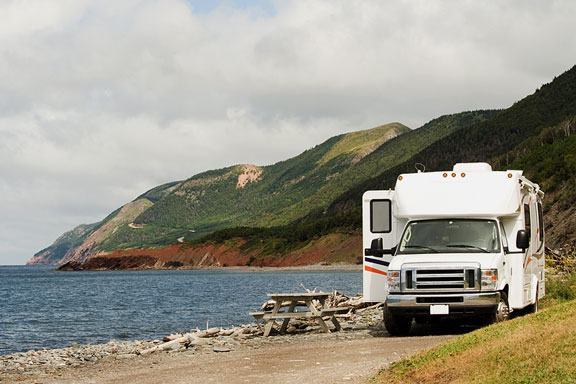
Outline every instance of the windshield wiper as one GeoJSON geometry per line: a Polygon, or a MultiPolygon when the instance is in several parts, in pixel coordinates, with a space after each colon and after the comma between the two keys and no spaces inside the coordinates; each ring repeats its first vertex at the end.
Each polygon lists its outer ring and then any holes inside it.
{"type": "Polygon", "coordinates": [[[449,244],[445,246],[447,247],[454,248],[461,248],[476,249],[481,251],[485,253],[489,253],[489,251],[485,249],[480,247],[467,244],[449,244]]]}
{"type": "Polygon", "coordinates": [[[440,252],[439,251],[430,247],[421,245],[407,245],[403,247],[406,248],[413,248],[426,249],[436,253],[440,252]]]}

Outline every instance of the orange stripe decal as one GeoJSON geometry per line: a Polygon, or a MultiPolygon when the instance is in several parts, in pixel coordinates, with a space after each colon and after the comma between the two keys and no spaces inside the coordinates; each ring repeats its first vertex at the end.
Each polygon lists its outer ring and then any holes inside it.
{"type": "Polygon", "coordinates": [[[387,276],[387,272],[382,271],[369,266],[365,266],[364,268],[366,271],[375,273],[387,276]]]}
{"type": "Polygon", "coordinates": [[[526,261],[526,263],[524,267],[524,270],[526,270],[528,266],[532,261],[532,257],[528,257],[526,261]]]}

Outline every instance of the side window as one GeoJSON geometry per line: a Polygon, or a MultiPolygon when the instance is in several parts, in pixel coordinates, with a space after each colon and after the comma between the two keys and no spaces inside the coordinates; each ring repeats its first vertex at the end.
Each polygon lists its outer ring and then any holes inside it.
{"type": "Polygon", "coordinates": [[[539,240],[542,242],[544,239],[544,231],[543,214],[543,210],[542,205],[539,201],[537,208],[538,212],[538,222],[539,236],[539,240]]]}
{"type": "Polygon", "coordinates": [[[508,246],[508,240],[503,223],[500,222],[500,229],[502,241],[502,243],[505,248],[505,249],[509,249],[508,246]]]}
{"type": "Polygon", "coordinates": [[[524,204],[525,225],[525,228],[528,233],[530,235],[530,239],[532,234],[531,229],[531,223],[530,208],[529,204],[524,204]]]}
{"type": "Polygon", "coordinates": [[[371,233],[391,233],[391,224],[392,220],[391,215],[391,200],[373,200],[370,202],[371,214],[371,233]]]}

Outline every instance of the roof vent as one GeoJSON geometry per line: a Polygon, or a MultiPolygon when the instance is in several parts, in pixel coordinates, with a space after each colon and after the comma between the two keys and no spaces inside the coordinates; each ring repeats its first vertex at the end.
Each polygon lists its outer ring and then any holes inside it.
{"type": "Polygon", "coordinates": [[[491,172],[492,168],[490,164],[482,162],[477,162],[479,163],[458,163],[454,165],[453,170],[455,172],[491,172]]]}

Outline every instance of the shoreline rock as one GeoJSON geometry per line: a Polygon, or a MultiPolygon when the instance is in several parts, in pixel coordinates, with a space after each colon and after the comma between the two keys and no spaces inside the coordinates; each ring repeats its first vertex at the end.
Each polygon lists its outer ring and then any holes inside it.
{"type": "Polygon", "coordinates": [[[362,271],[362,264],[339,263],[331,264],[313,264],[301,266],[284,266],[280,267],[270,266],[264,266],[260,267],[252,266],[206,266],[202,267],[184,266],[176,268],[156,268],[144,267],[122,268],[93,268],[84,264],[73,261],[69,261],[54,270],[67,272],[70,271],[103,271],[112,270],[133,271],[156,270],[220,270],[246,272],[260,272],[283,271],[362,271]]]}

